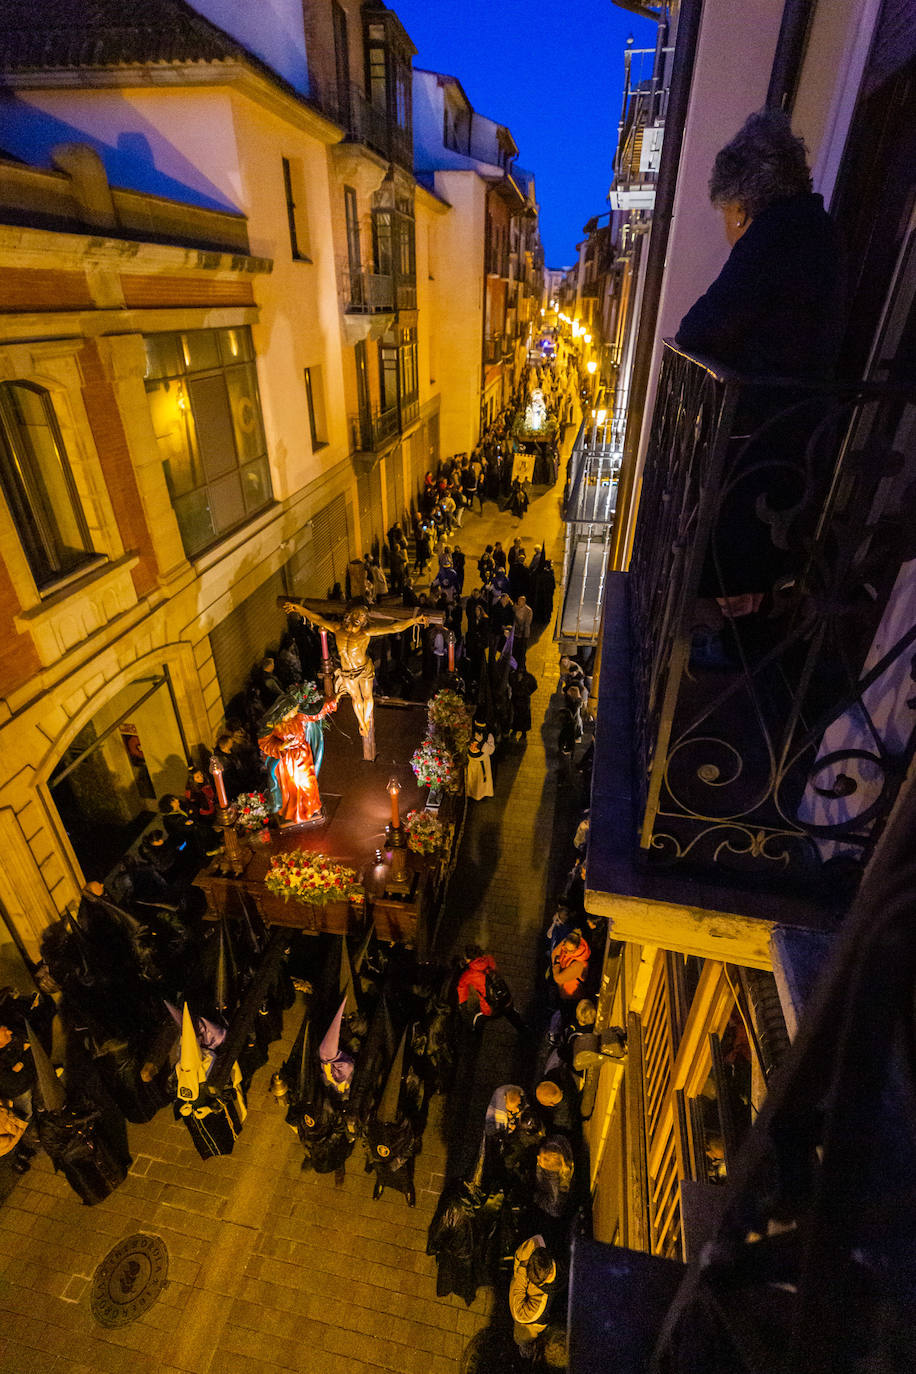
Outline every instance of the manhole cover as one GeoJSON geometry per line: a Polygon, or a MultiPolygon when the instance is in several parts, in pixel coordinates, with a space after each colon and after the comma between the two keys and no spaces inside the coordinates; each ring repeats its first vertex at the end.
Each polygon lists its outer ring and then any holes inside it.
{"type": "Polygon", "coordinates": [[[90,1302],[92,1314],[97,1323],[107,1327],[119,1327],[130,1323],[151,1308],[167,1283],[168,1267],[168,1250],[160,1237],[138,1233],[126,1238],[111,1250],[98,1267],[93,1280],[90,1302]]]}

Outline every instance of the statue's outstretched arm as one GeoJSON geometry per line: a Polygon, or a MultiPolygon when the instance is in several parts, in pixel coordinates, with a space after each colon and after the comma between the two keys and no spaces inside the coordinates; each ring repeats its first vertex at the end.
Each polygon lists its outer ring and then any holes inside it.
{"type": "Polygon", "coordinates": [[[340,621],[330,620],[301,603],[289,600],[284,602],[283,609],[288,614],[296,612],[321,629],[334,633],[340,628],[340,621]]]}
{"type": "Polygon", "coordinates": [[[382,625],[370,625],[366,627],[370,637],[378,637],[393,633],[397,633],[412,627],[416,623],[427,623],[427,617],[416,610],[411,616],[392,620],[382,625]]]}

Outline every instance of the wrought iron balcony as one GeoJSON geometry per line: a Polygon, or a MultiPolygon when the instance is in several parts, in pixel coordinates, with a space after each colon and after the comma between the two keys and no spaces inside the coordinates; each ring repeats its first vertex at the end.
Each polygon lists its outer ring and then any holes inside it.
{"type": "Polygon", "coordinates": [[[393,438],[399,434],[401,429],[401,415],[396,405],[384,410],[375,410],[351,417],[351,427],[353,438],[353,447],[367,453],[377,452],[393,438]]]}
{"type": "Polygon", "coordinates": [[[777,379],[748,380],[666,344],[644,474],[629,585],[635,751],[634,800],[643,858],[651,866],[762,891],[845,905],[893,804],[915,749],[916,548],[911,503],[916,461],[905,428],[913,422],[916,393],[865,382],[807,387],[777,379]]]}
{"type": "Polygon", "coordinates": [[[912,1276],[916,1259],[916,1209],[911,1205],[916,1168],[916,1139],[911,1124],[916,1085],[911,1044],[916,937],[914,931],[916,788],[906,786],[875,861],[869,869],[803,1013],[796,1036],[728,1172],[720,1203],[688,1268],[643,1253],[575,1238],[570,1283],[569,1370],[576,1374],[750,1374],[855,1374],[916,1369],[916,1344],[912,1276]]]}
{"type": "Polygon", "coordinates": [[[340,266],[339,276],[342,302],[345,310],[350,313],[367,314],[390,312],[394,310],[396,297],[393,276],[375,273],[364,269],[353,271],[346,263],[340,266]]]}
{"type": "Polygon", "coordinates": [[[312,97],[326,115],[346,129],[352,139],[373,149],[387,159],[411,170],[413,162],[412,130],[401,128],[386,110],[379,108],[370,101],[360,86],[352,84],[347,88],[339,88],[336,82],[322,82],[314,73],[310,79],[312,97]]]}

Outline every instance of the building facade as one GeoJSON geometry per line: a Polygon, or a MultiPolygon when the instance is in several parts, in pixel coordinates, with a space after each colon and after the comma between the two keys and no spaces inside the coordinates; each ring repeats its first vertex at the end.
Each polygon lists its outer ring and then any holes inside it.
{"type": "MultiPolygon", "coordinates": [[[[462,211],[414,171],[412,45],[393,10],[382,4],[312,0],[259,15],[223,0],[203,0],[194,9],[165,0],[144,0],[146,23],[127,25],[113,2],[65,21],[23,2],[8,7],[0,58],[6,97],[0,170],[2,245],[3,606],[1,819],[5,844],[0,900],[11,935],[33,954],[43,927],[142,832],[163,793],[180,789],[188,761],[211,743],[252,669],[286,627],[276,601],[286,592],[323,597],[344,582],[349,558],[384,549],[386,528],[409,517],[425,473],[447,453],[477,442],[482,407],[483,315],[475,348],[476,386],[453,374],[455,276],[482,282],[487,185],[481,181],[479,237],[469,246],[456,224],[462,211]]],[[[531,283],[537,272],[533,178],[509,192],[526,224],[507,245],[531,283]]],[[[511,320],[513,359],[530,311],[503,291],[501,329],[511,320]]]]}
{"type": "MultiPolygon", "coordinates": [[[[602,587],[601,668],[586,905],[609,920],[601,1015],[608,1058],[599,1076],[588,1125],[597,1239],[680,1263],[696,1259],[715,1231],[725,1188],[767,1094],[767,1085],[798,1026],[811,985],[888,823],[910,791],[914,741],[907,683],[914,622],[910,549],[882,534],[903,514],[913,461],[912,335],[914,312],[912,173],[902,162],[913,141],[913,116],[900,104],[912,81],[913,34],[899,43],[902,7],[853,4],[815,7],[801,35],[781,2],[757,7],[736,64],[734,16],[725,5],[680,6],[660,40],[651,83],[634,90],[623,122],[612,205],[627,217],[614,243],[618,260],[643,239],[617,283],[625,428],[612,439],[583,430],[574,461],[584,475],[611,456],[623,464],[615,509],[603,512],[609,547],[602,587]],[[785,109],[808,144],[814,181],[850,245],[852,293],[837,385],[817,400],[836,420],[808,441],[831,482],[809,490],[811,541],[798,546],[788,587],[792,610],[757,643],[734,621],[735,659],[711,665],[697,651],[696,599],[721,490],[728,485],[733,406],[752,403],[754,382],[686,354],[670,342],[684,313],[716,276],[729,251],[703,192],[716,150],[753,110],[768,103],[785,109]],[[651,174],[637,159],[637,143],[663,127],[662,151],[651,174]],[[879,189],[868,161],[884,149],[890,173],[879,189]],[[861,594],[870,607],[861,618],[847,612],[861,594]]],[[[573,1370],[598,1370],[611,1353],[587,1349],[585,1309],[573,1323],[573,1370]]],[[[582,1248],[581,1288],[612,1302],[599,1253],[582,1248]]],[[[656,1277],[671,1299],[681,1271],[642,1271],[633,1261],[633,1284],[642,1293],[656,1277]]],[[[665,1310],[646,1301],[642,1359],[653,1349],[665,1310]]],[[[659,1368],[686,1368],[670,1343],[659,1368]]],[[[752,1349],[737,1336],[736,1369],[752,1349]]],[[[618,1281],[630,1261],[618,1254],[618,1281]]],[[[644,1368],[633,1353],[624,1368],[644,1368]]]]}

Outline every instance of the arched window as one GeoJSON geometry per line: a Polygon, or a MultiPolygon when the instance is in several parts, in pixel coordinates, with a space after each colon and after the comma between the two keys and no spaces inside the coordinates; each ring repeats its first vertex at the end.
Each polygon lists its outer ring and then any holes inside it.
{"type": "Polygon", "coordinates": [[[37,586],[41,589],[64,577],[95,557],[49,393],[28,382],[15,381],[0,384],[0,483],[37,586]]]}

